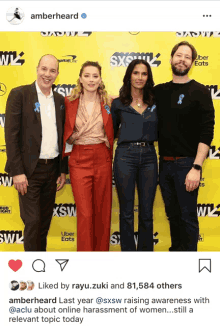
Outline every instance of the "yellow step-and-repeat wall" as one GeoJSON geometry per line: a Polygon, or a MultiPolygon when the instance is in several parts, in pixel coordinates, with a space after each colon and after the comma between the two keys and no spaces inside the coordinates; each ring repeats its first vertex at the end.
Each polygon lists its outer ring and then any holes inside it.
{"type": "MultiPolygon", "coordinates": [[[[0,163],[0,251],[23,251],[23,224],[20,217],[17,192],[12,185],[12,180],[4,170],[6,159],[4,132],[6,100],[11,89],[18,86],[32,83],[36,78],[36,67],[41,56],[45,54],[54,54],[60,62],[60,73],[56,81],[56,91],[64,96],[68,95],[76,83],[81,65],[88,60],[97,61],[101,64],[103,80],[110,95],[117,96],[120,89],[127,65],[134,59],[142,58],[149,62],[152,68],[155,84],[166,82],[172,79],[171,70],[169,60],[172,47],[177,43],[185,40],[193,44],[197,50],[198,56],[190,73],[190,77],[209,87],[214,103],[216,119],[215,135],[209,152],[209,156],[204,164],[203,178],[200,185],[198,204],[198,212],[200,227],[199,251],[220,251],[220,192],[219,188],[220,178],[219,170],[220,166],[220,117],[220,86],[219,82],[220,66],[220,32],[0,32],[0,163]]],[[[57,194],[54,210],[54,215],[48,238],[48,251],[76,251],[77,226],[76,211],[69,178],[67,176],[67,186],[57,194]]],[[[158,187],[154,205],[154,235],[155,251],[167,251],[170,245],[169,225],[167,220],[161,195],[158,187]]],[[[120,251],[119,210],[117,196],[113,181],[113,202],[110,251],[120,251]]],[[[136,195],[135,206],[135,225],[137,229],[138,200],[136,195]]]]}

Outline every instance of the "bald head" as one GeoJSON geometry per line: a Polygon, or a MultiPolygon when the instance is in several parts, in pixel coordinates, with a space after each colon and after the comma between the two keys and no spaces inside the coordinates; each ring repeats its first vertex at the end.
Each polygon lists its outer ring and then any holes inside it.
{"type": "Polygon", "coordinates": [[[45,54],[47,55],[43,55],[40,59],[38,63],[37,68],[40,66],[42,59],[45,59],[43,58],[47,59],[51,58],[53,60],[54,59],[57,63],[57,70],[59,73],[59,61],[58,60],[54,55],[50,54],[45,54]]]}
{"type": "Polygon", "coordinates": [[[37,83],[43,94],[47,96],[50,94],[52,86],[55,81],[57,77],[59,72],[58,71],[59,67],[58,66],[58,60],[52,55],[48,54],[41,57],[41,58],[38,64],[37,69],[37,83]]]}

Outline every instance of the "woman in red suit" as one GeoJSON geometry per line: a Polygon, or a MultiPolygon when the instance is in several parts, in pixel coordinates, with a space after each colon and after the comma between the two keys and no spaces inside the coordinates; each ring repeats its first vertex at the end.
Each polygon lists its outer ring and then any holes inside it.
{"type": "Polygon", "coordinates": [[[66,115],[64,135],[64,156],[70,155],[69,162],[69,169],[72,188],[77,210],[77,251],[109,251],[110,229],[112,197],[112,160],[113,138],[114,140],[112,118],[110,110],[110,101],[101,78],[101,66],[96,62],[87,61],[82,65],[76,87],[72,91],[70,96],[65,98],[66,115]]]}

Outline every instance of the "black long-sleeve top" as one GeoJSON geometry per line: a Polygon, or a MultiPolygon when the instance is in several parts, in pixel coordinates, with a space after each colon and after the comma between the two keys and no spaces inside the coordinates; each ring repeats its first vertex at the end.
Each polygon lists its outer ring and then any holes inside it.
{"type": "Polygon", "coordinates": [[[111,108],[114,130],[114,135],[116,139],[119,130],[118,141],[118,145],[122,143],[137,142],[152,142],[157,140],[158,137],[157,122],[158,124],[156,105],[149,107],[141,114],[136,111],[131,105],[127,106],[121,103],[120,99],[118,98],[113,100],[111,108]]]}
{"type": "Polygon", "coordinates": [[[197,152],[198,144],[202,143],[210,145],[213,138],[214,126],[214,109],[210,93],[207,87],[193,80],[189,81],[189,82],[182,84],[173,83],[172,81],[167,83],[158,85],[154,88],[158,115],[159,138],[158,140],[160,156],[184,156],[195,157],[197,152]]]}

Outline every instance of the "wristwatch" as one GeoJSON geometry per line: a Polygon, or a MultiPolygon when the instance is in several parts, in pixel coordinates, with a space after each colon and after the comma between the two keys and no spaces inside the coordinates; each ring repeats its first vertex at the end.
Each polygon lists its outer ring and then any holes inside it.
{"type": "Polygon", "coordinates": [[[202,166],[201,166],[197,164],[193,164],[193,168],[197,170],[202,171],[202,166]]]}

